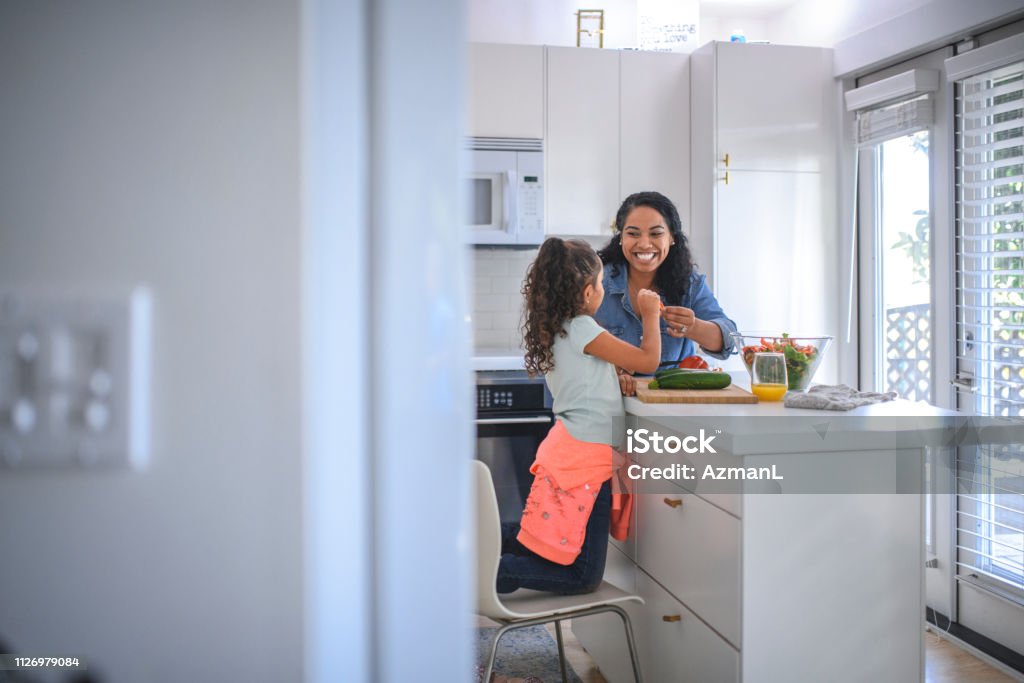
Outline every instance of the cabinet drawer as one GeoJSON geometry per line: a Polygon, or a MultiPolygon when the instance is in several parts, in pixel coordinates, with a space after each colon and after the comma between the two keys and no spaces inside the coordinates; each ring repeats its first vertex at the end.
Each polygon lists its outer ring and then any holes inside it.
{"type": "Polygon", "coordinates": [[[645,680],[661,683],[738,683],[740,668],[739,653],[723,639],[640,570],[637,574],[638,593],[646,602],[640,609],[640,616],[637,625],[642,672],[645,680]]]}
{"type": "Polygon", "coordinates": [[[741,545],[740,520],[694,495],[681,494],[677,495],[662,493],[648,493],[639,496],[638,505],[643,522],[637,541],[639,565],[687,606],[698,614],[734,645],[740,647],[740,591],[741,545]]]}

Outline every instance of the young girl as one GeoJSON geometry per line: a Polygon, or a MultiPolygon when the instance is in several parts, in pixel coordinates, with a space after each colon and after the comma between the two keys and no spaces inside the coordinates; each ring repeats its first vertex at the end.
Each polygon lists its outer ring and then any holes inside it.
{"type": "MultiPolygon", "coordinates": [[[[520,523],[504,525],[502,552],[496,584],[499,594],[525,588],[567,594],[592,592],[602,581],[609,529],[613,522],[611,484],[613,447],[621,443],[624,413],[616,366],[631,372],[655,372],[660,360],[660,298],[652,290],[640,290],[637,299],[644,331],[640,348],[620,340],[600,327],[592,317],[604,298],[602,265],[595,251],[583,241],[550,238],[544,242],[524,281],[525,312],[524,335],[526,369],[532,374],[543,373],[554,400],[555,424],[541,444],[531,471],[535,477],[520,523]]],[[[625,527],[613,529],[613,535],[624,537],[625,527]]]]}

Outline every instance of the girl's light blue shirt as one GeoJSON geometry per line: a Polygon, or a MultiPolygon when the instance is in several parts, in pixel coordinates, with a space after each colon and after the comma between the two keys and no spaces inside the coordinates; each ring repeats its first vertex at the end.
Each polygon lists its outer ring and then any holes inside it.
{"type": "MultiPolygon", "coordinates": [[[[642,331],[642,322],[632,308],[627,291],[627,268],[623,265],[604,265],[603,284],[606,293],[602,304],[594,316],[598,323],[613,335],[639,347],[642,331]]],[[[708,286],[704,275],[693,271],[690,277],[690,284],[682,302],[663,300],[666,306],[683,306],[693,310],[696,318],[717,324],[722,331],[723,349],[714,352],[701,348],[702,353],[722,360],[735,352],[735,345],[730,333],[737,331],[737,326],[724,312],[708,286]]],[[[675,361],[694,354],[694,342],[688,338],[676,338],[666,333],[666,322],[662,318],[660,325],[662,332],[662,362],[675,361]]]]}

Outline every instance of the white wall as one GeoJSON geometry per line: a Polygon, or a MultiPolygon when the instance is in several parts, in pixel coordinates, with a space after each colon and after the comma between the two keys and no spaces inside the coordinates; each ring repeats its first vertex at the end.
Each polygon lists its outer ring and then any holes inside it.
{"type": "Polygon", "coordinates": [[[826,3],[819,0],[802,0],[770,19],[768,27],[773,42],[783,44],[831,47],[840,41],[919,7],[929,4],[933,0],[830,0],[826,3]]]}
{"type": "Polygon", "coordinates": [[[299,231],[299,8],[296,0],[185,0],[139,3],[51,0],[0,2],[0,284],[23,286],[41,284],[77,287],[147,281],[155,294],[153,453],[146,472],[0,472],[0,637],[17,653],[84,654],[98,680],[117,683],[200,681],[299,681],[302,676],[301,609],[299,231]]]}
{"type": "Polygon", "coordinates": [[[741,29],[748,41],[756,41],[767,40],[771,42],[777,42],[772,39],[773,34],[767,19],[761,17],[745,15],[741,13],[732,15],[712,14],[703,9],[700,16],[700,44],[712,41],[729,42],[734,29],[741,29]]]}

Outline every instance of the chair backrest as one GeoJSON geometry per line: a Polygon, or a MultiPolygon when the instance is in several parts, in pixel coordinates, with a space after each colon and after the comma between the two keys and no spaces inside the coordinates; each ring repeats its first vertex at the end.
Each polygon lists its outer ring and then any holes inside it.
{"type": "Polygon", "coordinates": [[[483,616],[503,617],[509,614],[508,610],[502,605],[496,591],[496,580],[501,548],[501,531],[499,513],[494,486],[490,470],[482,461],[474,460],[473,465],[475,484],[477,529],[476,534],[476,546],[477,612],[483,616]]]}

